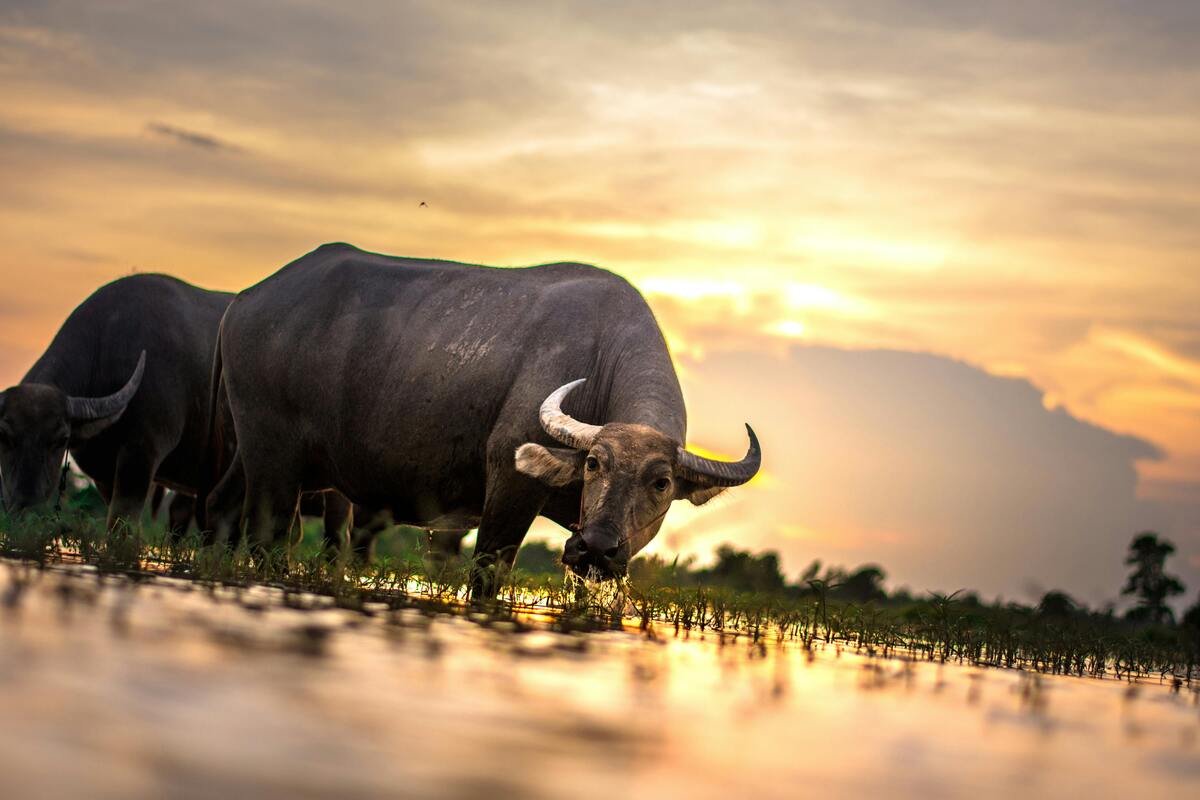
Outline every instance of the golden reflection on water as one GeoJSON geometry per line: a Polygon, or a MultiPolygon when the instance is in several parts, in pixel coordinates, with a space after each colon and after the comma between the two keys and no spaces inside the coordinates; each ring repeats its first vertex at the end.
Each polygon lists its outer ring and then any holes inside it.
{"type": "Polygon", "coordinates": [[[0,772],[4,797],[134,798],[153,797],[694,798],[791,797],[810,795],[1097,797],[1195,796],[1200,787],[1200,710],[1194,690],[998,670],[869,658],[852,652],[715,635],[675,634],[514,632],[512,627],[371,606],[369,615],[333,608],[325,598],[300,597],[304,610],[286,607],[279,589],[213,590],[166,578],[136,585],[79,567],[39,572],[5,562],[0,567],[0,772]]]}

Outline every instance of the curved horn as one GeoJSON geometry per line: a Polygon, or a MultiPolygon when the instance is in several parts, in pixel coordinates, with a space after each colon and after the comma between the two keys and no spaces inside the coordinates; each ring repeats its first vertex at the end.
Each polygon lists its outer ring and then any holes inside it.
{"type": "Polygon", "coordinates": [[[146,354],[143,349],[133,374],[124,386],[117,392],[104,397],[90,398],[67,397],[67,416],[73,421],[85,421],[105,418],[121,414],[138,390],[145,368],[146,354]]]}
{"type": "Polygon", "coordinates": [[[745,424],[751,443],[746,455],[739,462],[722,462],[698,456],[681,447],[677,447],[677,471],[685,478],[702,485],[717,487],[730,487],[743,484],[750,480],[758,471],[761,463],[761,451],[758,439],[750,425],[745,424]]]}
{"type": "Polygon", "coordinates": [[[587,379],[579,379],[563,385],[550,394],[543,402],[539,411],[539,419],[544,430],[557,441],[577,449],[588,449],[601,429],[601,426],[579,422],[562,411],[561,404],[565,397],[575,388],[584,383],[587,379]]]}

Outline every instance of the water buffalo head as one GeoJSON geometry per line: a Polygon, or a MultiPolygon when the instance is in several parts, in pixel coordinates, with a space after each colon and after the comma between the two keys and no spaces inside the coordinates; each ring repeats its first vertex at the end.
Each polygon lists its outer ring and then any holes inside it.
{"type": "Polygon", "coordinates": [[[0,480],[4,508],[13,513],[53,500],[68,447],[90,439],[117,421],[124,412],[140,385],[145,367],[145,352],[143,352],[133,373],[123,388],[107,397],[91,398],[72,397],[53,386],[35,383],[23,383],[0,393],[0,480]]]}
{"type": "Polygon", "coordinates": [[[686,499],[696,505],[703,504],[727,488],[748,482],[757,472],[762,458],[757,437],[747,424],[750,446],[745,458],[737,462],[714,461],[689,452],[676,440],[646,425],[613,422],[600,426],[580,422],[561,411],[561,402],[572,389],[585,382],[581,379],[564,385],[548,396],[539,410],[543,429],[567,448],[549,448],[533,443],[522,444],[516,451],[516,470],[557,488],[582,482],[582,497],[578,529],[566,542],[562,561],[578,575],[606,578],[624,575],[630,558],[655,537],[673,500],[686,499]]]}

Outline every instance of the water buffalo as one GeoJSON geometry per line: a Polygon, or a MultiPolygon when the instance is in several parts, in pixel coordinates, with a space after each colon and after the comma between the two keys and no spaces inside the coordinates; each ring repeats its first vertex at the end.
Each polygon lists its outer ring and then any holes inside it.
{"type": "Polygon", "coordinates": [[[208,393],[212,356],[220,320],[234,295],[201,289],[166,275],[138,274],[102,286],[71,313],[51,343],[21,382],[0,394],[0,463],[4,506],[13,513],[54,499],[68,448],[76,464],[93,480],[107,504],[110,528],[118,519],[139,520],[153,481],[185,493],[194,493],[200,482],[200,466],[207,443],[208,393]]]}
{"type": "MultiPolygon", "coordinates": [[[[238,437],[238,462],[221,481],[245,482],[244,520],[255,542],[283,541],[301,491],[335,488],[357,504],[391,510],[397,519],[432,530],[479,528],[476,553],[484,565],[511,562],[532,521],[540,514],[575,530],[564,548],[563,561],[579,574],[620,575],[631,557],[655,536],[673,499],[703,504],[725,488],[749,481],[760,465],[760,447],[751,430],[749,453],[740,462],[715,462],[684,450],[686,415],[679,383],[661,331],[642,296],[624,279],[596,267],[571,263],[508,269],[379,255],[332,243],[305,255],[237,296],[223,319],[214,366],[213,387],[226,391],[238,437]]],[[[482,578],[474,590],[488,591],[482,578]]]]}

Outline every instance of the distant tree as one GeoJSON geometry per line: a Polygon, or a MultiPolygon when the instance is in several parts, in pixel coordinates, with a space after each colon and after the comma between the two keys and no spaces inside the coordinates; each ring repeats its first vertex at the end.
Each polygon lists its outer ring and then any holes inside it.
{"type": "Polygon", "coordinates": [[[717,551],[717,561],[712,567],[698,572],[697,576],[703,583],[723,586],[740,591],[762,593],[775,593],[784,591],[786,581],[780,569],[778,552],[766,551],[756,556],[746,551],[737,550],[728,545],[721,545],[717,551]]]}
{"type": "Polygon", "coordinates": [[[886,576],[885,572],[878,565],[864,565],[845,577],[831,594],[837,597],[861,603],[876,600],[884,599],[886,595],[882,588],[882,584],[886,576]]]}
{"type": "Polygon", "coordinates": [[[1043,616],[1061,618],[1070,616],[1080,608],[1075,600],[1063,591],[1052,590],[1045,593],[1038,605],[1038,610],[1043,616]]]}
{"type": "Polygon", "coordinates": [[[1200,596],[1198,596],[1196,604],[1189,608],[1185,613],[1181,620],[1181,624],[1200,633],[1200,596]]]}
{"type": "Polygon", "coordinates": [[[1160,540],[1156,533],[1147,531],[1137,535],[1131,542],[1125,564],[1134,568],[1122,590],[1122,595],[1136,595],[1139,604],[1126,615],[1128,619],[1149,621],[1154,623],[1171,622],[1174,618],[1173,612],[1166,603],[1167,598],[1183,593],[1184,587],[1178,579],[1165,572],[1165,561],[1175,550],[1174,545],[1164,539],[1160,540]]]}
{"type": "Polygon", "coordinates": [[[629,575],[632,580],[640,584],[691,585],[695,583],[694,567],[695,557],[691,556],[682,559],[676,555],[669,561],[657,554],[636,556],[629,564],[629,575]]]}
{"type": "Polygon", "coordinates": [[[983,606],[983,602],[978,593],[974,591],[959,590],[963,593],[957,596],[957,602],[961,605],[966,607],[977,608],[983,606]]]}
{"type": "Polygon", "coordinates": [[[820,579],[830,586],[838,585],[844,582],[848,579],[849,575],[848,571],[842,566],[826,566],[824,576],[820,579]]]}
{"type": "Polygon", "coordinates": [[[421,529],[407,526],[395,526],[387,529],[380,534],[375,545],[375,552],[378,556],[382,556],[404,560],[420,560],[424,551],[424,544],[425,534],[421,529]]]}
{"type": "Polygon", "coordinates": [[[527,573],[542,574],[561,574],[565,568],[559,558],[559,551],[540,541],[527,541],[519,548],[516,564],[517,568],[527,573]]]}

